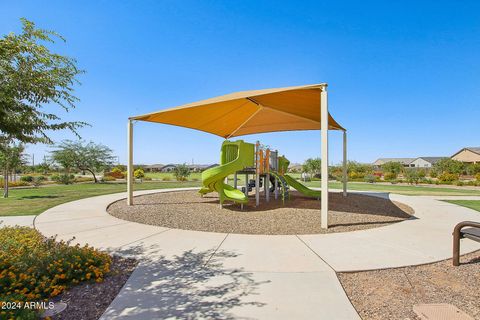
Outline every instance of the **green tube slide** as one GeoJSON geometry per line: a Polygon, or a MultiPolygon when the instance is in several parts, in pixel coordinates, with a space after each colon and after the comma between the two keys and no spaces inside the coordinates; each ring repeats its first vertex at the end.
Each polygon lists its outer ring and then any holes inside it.
{"type": "Polygon", "coordinates": [[[284,177],[288,184],[299,192],[308,197],[319,198],[321,197],[321,191],[315,190],[313,190],[307,187],[292,177],[286,174],[285,173],[283,177],[284,177]]]}
{"type": "Polygon", "coordinates": [[[244,204],[248,202],[248,197],[239,190],[225,183],[224,182],[225,178],[234,173],[248,167],[252,167],[254,164],[254,154],[255,146],[252,144],[246,143],[242,140],[234,141],[234,142],[226,140],[222,143],[220,165],[216,167],[205,170],[202,174],[202,187],[199,193],[203,195],[215,191],[219,194],[221,205],[226,200],[230,200],[235,202],[244,204]]]}

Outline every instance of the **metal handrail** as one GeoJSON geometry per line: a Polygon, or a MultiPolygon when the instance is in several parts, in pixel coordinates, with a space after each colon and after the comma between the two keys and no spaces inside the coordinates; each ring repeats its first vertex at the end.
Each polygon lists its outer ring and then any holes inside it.
{"type": "Polygon", "coordinates": [[[461,230],[465,227],[470,227],[479,228],[480,230],[480,222],[468,221],[465,221],[461,222],[456,225],[452,234],[453,236],[453,256],[452,258],[454,267],[455,266],[459,266],[460,262],[460,241],[463,237],[461,230]]]}

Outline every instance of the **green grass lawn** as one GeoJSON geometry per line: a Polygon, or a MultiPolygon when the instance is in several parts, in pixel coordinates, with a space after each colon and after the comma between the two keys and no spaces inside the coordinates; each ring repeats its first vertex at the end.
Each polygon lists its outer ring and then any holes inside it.
{"type": "MultiPolygon", "coordinates": [[[[10,189],[10,197],[6,199],[0,198],[0,216],[23,215],[39,214],[44,211],[52,207],[66,202],[99,195],[122,192],[126,191],[126,183],[104,183],[100,184],[86,183],[81,184],[65,185],[56,185],[44,186],[39,188],[19,189],[10,189]]],[[[459,189],[444,187],[412,186],[405,186],[382,184],[354,183],[349,183],[348,188],[352,190],[387,192],[409,195],[475,195],[480,196],[480,190],[459,189]]],[[[182,187],[200,187],[200,181],[174,182],[153,181],[140,183],[135,184],[135,190],[141,190],[182,187]]],[[[338,182],[332,182],[328,185],[333,189],[342,189],[342,184],[338,182]]],[[[320,181],[306,182],[305,184],[310,187],[320,187],[320,181]]],[[[478,210],[480,201],[468,201],[478,210]]],[[[239,186],[243,185],[245,181],[239,180],[239,186]]],[[[230,184],[233,184],[233,175],[230,180],[230,184]]]]}
{"type": "Polygon", "coordinates": [[[455,204],[469,208],[480,212],[480,200],[445,200],[445,202],[449,202],[450,203],[455,204]]]}
{"type": "MultiPolygon", "coordinates": [[[[162,172],[148,172],[144,175],[153,179],[163,180],[165,178],[172,180],[170,181],[174,181],[176,180],[173,174],[174,173],[162,172]]],[[[195,180],[193,179],[201,180],[201,173],[199,172],[194,172],[189,175],[188,180],[195,180]]]]}
{"type": "MultiPolygon", "coordinates": [[[[459,196],[464,195],[480,196],[480,190],[462,189],[458,189],[446,187],[413,186],[381,184],[375,184],[356,182],[352,182],[348,184],[348,190],[387,192],[405,195],[430,195],[434,196],[447,195],[457,195],[459,196]]],[[[339,182],[330,182],[329,187],[333,189],[342,189],[342,184],[339,182]]],[[[320,187],[320,181],[306,182],[305,184],[310,187],[320,187]]]]}
{"type": "MultiPolygon", "coordinates": [[[[48,209],[57,205],[71,201],[94,196],[122,192],[126,192],[126,183],[103,183],[99,184],[89,183],[81,183],[83,184],[61,185],[53,185],[36,188],[22,189],[10,189],[9,198],[0,198],[0,216],[23,215],[34,215],[39,214],[48,209]]],[[[134,185],[134,190],[142,190],[168,188],[187,187],[193,187],[200,186],[200,182],[143,182],[134,185]]]]}

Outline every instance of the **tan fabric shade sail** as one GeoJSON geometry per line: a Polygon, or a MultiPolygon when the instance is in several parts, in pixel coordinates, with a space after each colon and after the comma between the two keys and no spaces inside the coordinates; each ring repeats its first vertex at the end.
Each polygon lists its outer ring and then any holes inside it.
{"type": "MultiPolygon", "coordinates": [[[[137,120],[161,123],[190,128],[214,134],[224,138],[260,133],[299,130],[320,130],[320,93],[325,84],[310,85],[237,92],[183,105],[178,107],[159,111],[143,115],[131,117],[130,120],[137,120]]],[[[345,130],[329,115],[328,124],[330,130],[345,130]]]]}

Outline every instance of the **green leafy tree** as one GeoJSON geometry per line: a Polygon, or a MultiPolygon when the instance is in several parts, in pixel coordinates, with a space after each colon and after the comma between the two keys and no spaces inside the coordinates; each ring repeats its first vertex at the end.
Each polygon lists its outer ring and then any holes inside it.
{"type": "Polygon", "coordinates": [[[302,170],[306,173],[307,173],[313,176],[320,176],[321,172],[321,159],[319,158],[310,158],[306,160],[302,166],[302,170]]]}
{"type": "Polygon", "coordinates": [[[15,171],[19,167],[26,163],[26,159],[24,153],[24,146],[20,144],[9,144],[7,145],[2,145],[0,148],[0,166],[3,170],[4,190],[3,195],[4,198],[7,198],[9,194],[8,179],[9,181],[9,174],[12,170],[15,171]]]}
{"type": "Polygon", "coordinates": [[[76,133],[76,129],[85,125],[87,123],[63,121],[54,113],[50,109],[56,105],[68,111],[74,108],[79,99],[73,95],[74,86],[79,83],[76,77],[84,71],[77,69],[75,60],[50,51],[44,43],[53,43],[57,40],[66,41],[60,35],[52,31],[37,29],[34,23],[22,18],[22,33],[18,34],[11,33],[0,39],[0,143],[5,144],[14,140],[24,143],[53,143],[47,134],[47,132],[68,129],[76,133]]]}
{"type": "Polygon", "coordinates": [[[382,169],[385,175],[385,173],[386,173],[390,174],[388,176],[393,178],[394,179],[397,177],[400,172],[402,172],[403,168],[403,165],[399,162],[389,161],[382,165],[382,169]]]}
{"type": "Polygon", "coordinates": [[[186,181],[191,172],[190,171],[189,167],[184,163],[185,164],[177,165],[176,167],[173,174],[178,181],[186,181]]]}
{"type": "Polygon", "coordinates": [[[437,173],[441,174],[445,173],[450,174],[462,175],[465,170],[465,164],[462,162],[452,159],[448,158],[444,158],[439,161],[434,165],[434,169],[437,173]]]}
{"type": "Polygon", "coordinates": [[[73,169],[90,172],[93,176],[95,183],[99,182],[95,173],[113,165],[115,158],[112,153],[112,150],[101,144],[97,144],[90,142],[85,144],[80,141],[74,141],[66,140],[56,146],[57,149],[51,152],[53,160],[60,165],[68,172],[69,172],[73,169]]]}

